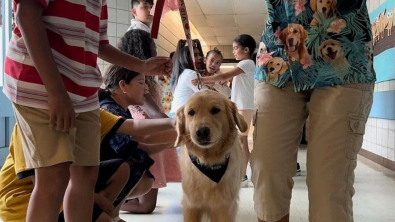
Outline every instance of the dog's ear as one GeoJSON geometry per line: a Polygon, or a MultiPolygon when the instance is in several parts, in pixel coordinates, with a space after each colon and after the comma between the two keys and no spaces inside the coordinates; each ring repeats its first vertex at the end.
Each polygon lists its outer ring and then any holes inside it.
{"type": "Polygon", "coordinates": [[[310,3],[311,8],[313,11],[317,11],[317,0],[311,0],[310,3]]]}
{"type": "Polygon", "coordinates": [[[332,16],[336,14],[337,4],[337,0],[333,0],[331,4],[331,10],[330,15],[332,16]]]}
{"type": "Polygon", "coordinates": [[[180,146],[184,138],[185,130],[185,119],[184,110],[184,106],[180,107],[182,108],[179,108],[176,114],[176,118],[177,122],[176,124],[177,138],[175,142],[175,147],[176,147],[180,146]]]}
{"type": "Polygon", "coordinates": [[[285,73],[287,71],[288,67],[287,63],[286,63],[283,59],[281,63],[282,65],[280,71],[277,73],[280,74],[280,75],[285,73]]]}
{"type": "Polygon", "coordinates": [[[284,29],[281,33],[279,37],[279,39],[285,46],[286,48],[287,46],[286,41],[286,37],[288,33],[288,27],[284,29]]]}
{"type": "Polygon", "coordinates": [[[234,127],[234,123],[236,123],[237,126],[241,132],[243,132],[247,131],[248,127],[248,126],[245,120],[244,121],[244,117],[239,114],[238,111],[236,104],[234,102],[228,101],[227,105],[228,107],[228,115],[229,123],[230,121],[231,125],[230,127],[232,128],[234,127]]]}
{"type": "Polygon", "coordinates": [[[301,43],[304,44],[305,44],[305,40],[307,39],[308,35],[307,31],[306,31],[302,25],[298,24],[298,28],[300,29],[301,37],[301,43]]]}

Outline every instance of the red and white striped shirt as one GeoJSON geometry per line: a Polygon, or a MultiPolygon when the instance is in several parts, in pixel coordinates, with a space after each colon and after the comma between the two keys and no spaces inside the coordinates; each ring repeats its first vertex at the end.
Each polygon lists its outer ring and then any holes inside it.
{"type": "MultiPolygon", "coordinates": [[[[108,20],[106,0],[35,0],[40,2],[44,8],[43,19],[46,29],[47,34],[54,58],[66,89],[73,103],[76,112],[84,112],[93,110],[99,107],[98,102],[97,91],[102,83],[102,77],[97,64],[99,45],[104,44],[108,44],[107,29],[107,18],[108,20]]],[[[5,63],[5,82],[3,91],[8,98],[13,102],[22,105],[42,109],[48,109],[48,94],[28,52],[22,35],[17,25],[13,31],[9,46],[5,63]]],[[[17,0],[14,0],[15,7],[17,0]]]]}

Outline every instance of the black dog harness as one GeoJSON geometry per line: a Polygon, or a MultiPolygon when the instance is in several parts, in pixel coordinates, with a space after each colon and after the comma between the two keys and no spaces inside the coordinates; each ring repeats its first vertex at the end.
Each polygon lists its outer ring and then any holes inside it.
{"type": "Polygon", "coordinates": [[[200,163],[199,159],[197,157],[190,154],[189,155],[189,156],[193,164],[205,175],[214,182],[219,183],[225,173],[226,172],[230,157],[230,155],[227,155],[224,162],[220,164],[211,165],[207,165],[200,163]]]}

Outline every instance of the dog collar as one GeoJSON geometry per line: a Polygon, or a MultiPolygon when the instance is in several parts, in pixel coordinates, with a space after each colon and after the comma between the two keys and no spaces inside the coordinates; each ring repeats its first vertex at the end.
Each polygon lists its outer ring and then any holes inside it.
{"type": "Polygon", "coordinates": [[[230,155],[227,155],[224,162],[220,164],[210,165],[202,164],[197,157],[190,154],[189,155],[189,156],[193,164],[205,175],[214,182],[219,183],[225,173],[226,172],[230,157],[230,155]]]}

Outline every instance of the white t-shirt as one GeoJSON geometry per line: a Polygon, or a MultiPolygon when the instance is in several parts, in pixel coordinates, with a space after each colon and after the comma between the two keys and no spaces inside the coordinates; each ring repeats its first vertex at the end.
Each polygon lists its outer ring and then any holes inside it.
{"type": "Polygon", "coordinates": [[[134,19],[131,19],[131,24],[127,31],[129,31],[133,29],[140,29],[145,31],[149,33],[151,33],[151,28],[142,22],[138,20],[134,19]]]}
{"type": "Polygon", "coordinates": [[[236,103],[239,110],[249,110],[254,109],[254,82],[255,64],[253,60],[247,59],[249,60],[243,60],[238,63],[237,67],[245,72],[234,77],[232,83],[231,100],[236,103]]]}
{"type": "MultiPolygon", "coordinates": [[[[192,80],[197,78],[197,76],[196,71],[188,69],[185,69],[179,77],[177,86],[176,87],[173,94],[173,100],[172,100],[170,113],[176,113],[178,109],[182,107],[187,101],[195,92],[199,91],[198,86],[194,86],[191,82],[192,80]]],[[[207,89],[204,85],[202,89],[207,89]]]]}

